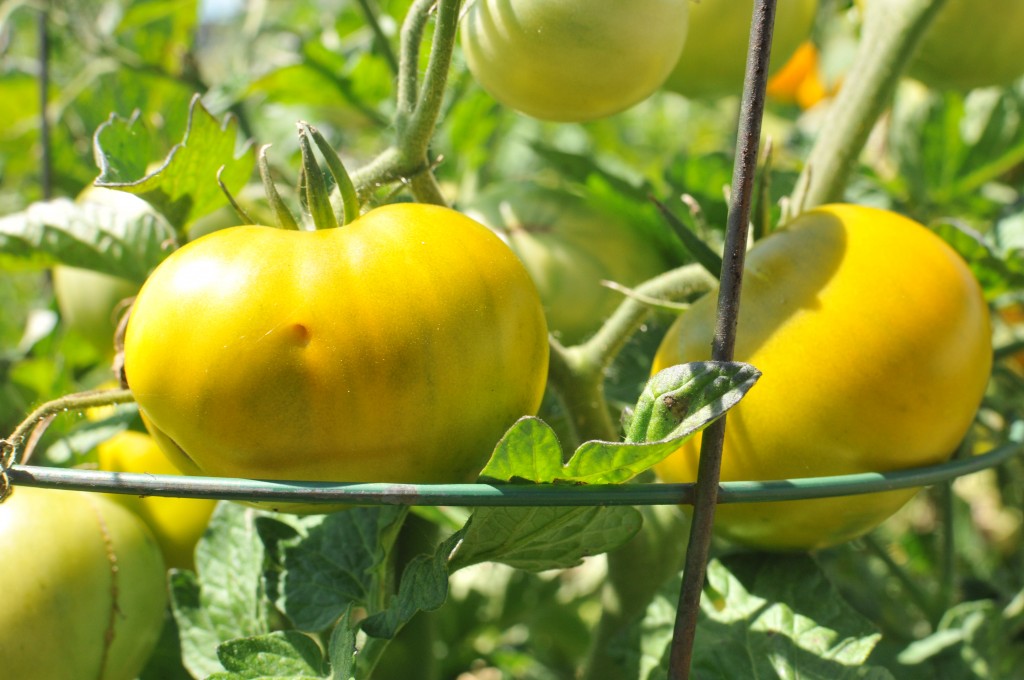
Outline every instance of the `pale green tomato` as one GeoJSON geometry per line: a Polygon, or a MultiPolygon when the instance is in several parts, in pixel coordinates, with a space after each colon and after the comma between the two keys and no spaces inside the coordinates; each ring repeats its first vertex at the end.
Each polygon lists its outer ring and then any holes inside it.
{"type": "Polygon", "coordinates": [[[0,581],[3,585],[3,601],[0,610],[0,676],[14,680],[135,680],[155,646],[163,625],[166,602],[165,568],[158,545],[144,523],[127,509],[101,495],[86,492],[16,487],[11,497],[0,506],[0,538],[3,544],[3,556],[0,560],[0,581]]]}
{"type": "Polygon", "coordinates": [[[657,244],[638,224],[631,223],[622,216],[594,206],[578,195],[530,184],[499,187],[471,206],[468,211],[502,236],[524,263],[538,289],[551,332],[565,344],[576,344],[592,334],[623,299],[622,294],[603,285],[604,280],[632,287],[665,271],[669,263],[657,244]]]}
{"type": "Polygon", "coordinates": [[[114,338],[119,316],[125,309],[125,305],[138,291],[139,285],[129,280],[85,269],[59,265],[52,270],[54,292],[64,327],[83,338],[103,356],[114,356],[114,338]]]}
{"type": "Polygon", "coordinates": [[[677,60],[687,36],[687,18],[690,0],[539,0],[477,0],[469,4],[461,25],[461,45],[470,70],[480,85],[502,104],[535,118],[563,122],[587,121],[618,113],[647,98],[662,85],[677,60]]]}
{"type": "MultiPolygon", "coordinates": [[[[689,34],[681,55],[665,84],[665,88],[692,98],[709,98],[741,94],[745,71],[753,9],[753,0],[701,0],[691,3],[689,34]]],[[[777,5],[769,72],[773,73],[785,64],[801,44],[809,37],[818,6],[817,0],[778,0],[777,5]]]]}

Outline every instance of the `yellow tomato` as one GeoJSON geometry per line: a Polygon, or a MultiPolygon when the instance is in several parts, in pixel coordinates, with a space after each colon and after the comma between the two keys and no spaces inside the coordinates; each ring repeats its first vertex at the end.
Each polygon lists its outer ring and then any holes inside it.
{"type": "MultiPolygon", "coordinates": [[[[216,504],[213,500],[150,496],[141,497],[122,494],[110,494],[111,498],[124,505],[143,519],[153,532],[162,550],[168,568],[192,569],[194,565],[194,549],[205,530],[216,504]]],[[[169,461],[155,441],[151,437],[139,432],[127,431],[116,435],[98,446],[99,467],[104,471],[161,474],[180,474],[176,467],[169,461]]]]}
{"type": "MultiPolygon", "coordinates": [[[[703,0],[691,3],[689,31],[681,56],[665,83],[665,88],[692,98],[710,98],[728,95],[738,95],[742,92],[753,8],[752,0],[703,0]]],[[[778,0],[772,45],[770,72],[777,71],[809,36],[817,10],[817,0],[778,0]]]]}
{"type": "MultiPolygon", "coordinates": [[[[728,416],[721,479],[759,481],[905,469],[942,462],[950,456],[970,426],[989,378],[992,354],[988,309],[980,288],[963,260],[935,234],[913,221],[891,212],[852,205],[829,205],[802,214],[787,227],[758,242],[747,257],[735,356],[764,372],[758,384],[728,416]]],[[[865,533],[897,510],[915,493],[911,490],[791,502],[720,505],[716,525],[720,533],[738,542],[769,549],[814,549],[836,544],[865,533]]],[[[717,296],[709,295],[691,307],[671,328],[657,354],[653,371],[688,361],[709,359],[717,296]]],[[[701,437],[695,438],[657,467],[665,481],[695,481],[701,437]]]]}
{"type": "MultiPolygon", "coordinates": [[[[224,229],[189,243],[162,263],[141,289],[128,324],[125,346],[126,377],[153,435],[178,468],[187,473],[251,478],[414,483],[473,481],[502,434],[519,416],[536,412],[545,388],[548,356],[547,329],[537,291],[516,255],[487,228],[455,211],[428,205],[396,204],[375,209],[342,228],[308,232],[249,226],[224,229]]],[[[279,507],[299,511],[318,509],[300,505],[279,507]]]]}
{"type": "Polygon", "coordinates": [[[101,495],[83,492],[18,487],[0,507],[0,536],[3,542],[0,577],[4,590],[0,619],[0,675],[11,680],[135,680],[158,641],[163,624],[166,602],[165,570],[159,549],[150,531],[137,516],[101,495]]]}

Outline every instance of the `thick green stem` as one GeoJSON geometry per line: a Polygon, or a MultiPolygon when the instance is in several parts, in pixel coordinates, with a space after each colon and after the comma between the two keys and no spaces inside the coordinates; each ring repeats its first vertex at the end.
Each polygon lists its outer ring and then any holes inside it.
{"type": "Polygon", "coordinates": [[[397,135],[396,142],[363,168],[351,176],[359,195],[363,197],[378,188],[398,182],[407,182],[417,200],[424,203],[447,204],[433,175],[429,146],[439,119],[454,48],[461,0],[417,0],[410,9],[402,29],[397,92],[397,106],[394,123],[397,135]],[[430,53],[421,88],[418,84],[420,49],[428,19],[436,5],[436,20],[430,53]]]}
{"type": "Polygon", "coordinates": [[[903,70],[929,24],[947,0],[876,0],[867,4],[862,36],[852,69],[832,103],[817,140],[809,155],[792,198],[789,217],[824,203],[842,200],[848,178],[877,119],[889,104],[903,70]]]}

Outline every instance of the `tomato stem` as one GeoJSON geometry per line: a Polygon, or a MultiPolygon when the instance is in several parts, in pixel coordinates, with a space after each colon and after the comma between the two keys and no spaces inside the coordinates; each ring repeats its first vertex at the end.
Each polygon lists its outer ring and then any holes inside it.
{"type": "Polygon", "coordinates": [[[783,216],[783,222],[807,209],[842,199],[848,178],[875,123],[891,99],[902,73],[921,37],[947,0],[892,0],[867,4],[863,32],[852,68],[831,104],[822,127],[824,134],[819,135],[809,154],[789,204],[789,214],[783,216]]]}

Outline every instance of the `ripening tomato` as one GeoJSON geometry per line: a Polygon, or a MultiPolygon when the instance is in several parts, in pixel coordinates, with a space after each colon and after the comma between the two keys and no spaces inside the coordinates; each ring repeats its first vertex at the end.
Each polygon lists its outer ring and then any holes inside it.
{"type": "MultiPolygon", "coordinates": [[[[753,8],[752,0],[702,0],[691,4],[689,34],[681,55],[665,84],[665,88],[691,98],[708,98],[740,94],[743,86],[753,8]]],[[[817,0],[778,0],[777,4],[769,72],[773,73],[782,67],[796,50],[809,36],[817,10],[817,0]]]]}
{"type": "MultiPolygon", "coordinates": [[[[947,0],[922,38],[907,68],[907,74],[933,88],[942,89],[967,90],[980,87],[1007,85],[1024,75],[1024,3],[1019,0],[947,0]]],[[[875,0],[857,0],[860,6],[869,5],[875,0]]]]}
{"type": "MultiPolygon", "coordinates": [[[[110,494],[110,498],[130,509],[145,521],[158,541],[168,568],[194,569],[194,547],[205,531],[216,504],[214,500],[153,496],[139,496],[124,494],[110,494]]],[[[141,432],[125,431],[117,434],[97,447],[99,467],[105,471],[172,475],[180,473],[164,454],[153,438],[141,432]]]]}
{"type": "Polygon", "coordinates": [[[102,495],[85,492],[18,487],[0,507],[0,536],[3,542],[0,576],[4,591],[0,615],[0,675],[15,680],[135,680],[160,637],[166,605],[165,568],[155,539],[139,518],[102,495]]]}
{"type": "MultiPolygon", "coordinates": [[[[755,365],[763,374],[758,384],[727,417],[721,479],[758,481],[897,470],[944,462],[970,427],[988,381],[992,360],[989,313],[981,290],[964,261],[939,237],[916,222],[888,211],[850,205],[830,205],[807,212],[754,246],[748,254],[743,284],[735,358],[755,365]]],[[[801,501],[720,505],[715,528],[737,542],[768,549],[814,549],[836,544],[865,533],[897,510],[915,493],[911,490],[801,501]]],[[[697,302],[674,323],[656,356],[653,371],[688,361],[709,359],[717,296],[710,295],[697,302]]],[[[695,481],[700,442],[699,435],[657,466],[665,481],[695,481]]]]}
{"type": "Polygon", "coordinates": [[[818,51],[814,44],[808,41],[803,43],[781,69],[774,74],[767,84],[766,93],[769,98],[782,103],[795,104],[806,110],[833,94],[836,88],[827,86],[823,79],[818,51]]]}
{"type": "MultiPolygon", "coordinates": [[[[308,232],[247,225],[214,232],[179,249],[157,268],[139,293],[125,333],[126,377],[152,433],[173,462],[186,473],[267,479],[421,483],[473,481],[503,432],[520,416],[537,412],[545,386],[548,357],[547,329],[536,289],[515,254],[485,227],[456,211],[435,206],[403,203],[374,209],[344,227],[308,232]]],[[[276,507],[298,511],[317,510],[300,504],[276,507]]]]}
{"type": "Polygon", "coordinates": [[[618,113],[646,99],[661,86],[678,59],[687,35],[687,18],[690,0],[562,0],[478,0],[469,4],[461,25],[461,44],[469,69],[478,83],[502,104],[538,119],[563,122],[587,121],[618,113]]]}

